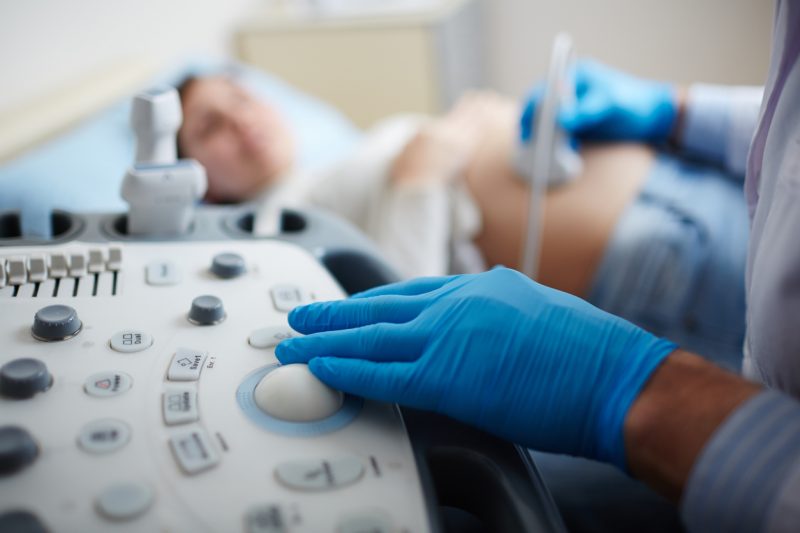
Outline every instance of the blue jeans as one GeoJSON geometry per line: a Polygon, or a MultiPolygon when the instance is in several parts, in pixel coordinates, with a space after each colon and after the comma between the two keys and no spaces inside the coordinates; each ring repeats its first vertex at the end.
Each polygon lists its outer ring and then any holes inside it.
{"type": "Polygon", "coordinates": [[[740,370],[745,329],[745,296],[744,283],[749,221],[741,182],[713,168],[697,166],[663,154],[656,161],[637,199],[629,205],[616,226],[597,272],[588,300],[595,305],[611,313],[622,317],[660,336],[667,337],[686,349],[704,356],[723,366],[736,371],[740,370]]]}
{"type": "MultiPolygon", "coordinates": [[[[744,275],[749,221],[741,183],[719,171],[662,155],[656,161],[641,192],[623,214],[613,233],[596,275],[588,300],[598,307],[629,320],[661,336],[668,337],[684,347],[731,369],[740,368],[745,325],[744,275]]],[[[670,533],[683,530],[677,507],[642,484],[609,465],[579,458],[536,452],[531,453],[571,532],[657,532],[670,533]]]]}

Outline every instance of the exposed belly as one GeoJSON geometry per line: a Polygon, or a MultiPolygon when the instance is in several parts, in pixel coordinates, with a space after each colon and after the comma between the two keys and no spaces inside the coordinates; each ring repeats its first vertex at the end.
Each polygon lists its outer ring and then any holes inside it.
{"type": "MultiPolygon", "coordinates": [[[[584,171],[575,182],[547,193],[544,205],[542,252],[539,269],[538,281],[549,286],[581,296],[588,294],[594,275],[613,230],[624,209],[638,193],[655,157],[652,149],[640,144],[615,144],[586,146],[582,151],[584,171]]],[[[482,231],[475,241],[488,265],[502,264],[514,268],[520,268],[529,201],[529,190],[510,165],[515,142],[516,113],[500,113],[469,168],[466,177],[468,187],[481,210],[483,221],[482,231]]]]}

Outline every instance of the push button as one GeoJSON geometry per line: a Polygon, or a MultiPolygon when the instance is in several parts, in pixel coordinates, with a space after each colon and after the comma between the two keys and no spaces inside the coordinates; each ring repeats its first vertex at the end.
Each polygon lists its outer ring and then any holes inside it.
{"type": "Polygon", "coordinates": [[[98,497],[96,501],[96,508],[98,513],[105,518],[116,521],[125,521],[134,519],[146,512],[152,505],[154,497],[153,492],[148,486],[137,483],[123,483],[106,488],[98,497]]]}
{"type": "Polygon", "coordinates": [[[21,258],[11,258],[6,261],[7,283],[10,285],[20,285],[26,283],[27,279],[27,272],[25,260],[21,258]]]}
{"type": "Polygon", "coordinates": [[[47,277],[47,270],[44,256],[31,256],[28,261],[28,274],[30,282],[43,282],[47,277]]]}
{"type": "Polygon", "coordinates": [[[8,398],[21,399],[31,398],[37,393],[46,391],[51,385],[52,377],[44,363],[38,359],[28,358],[20,358],[11,361],[0,367],[0,394],[8,398]]]}
{"type": "Polygon", "coordinates": [[[288,312],[298,306],[308,303],[310,299],[304,290],[294,285],[286,285],[277,285],[271,289],[271,295],[275,308],[279,311],[284,312],[288,312]]]}
{"type": "Polygon", "coordinates": [[[248,338],[248,343],[252,346],[259,349],[266,348],[272,348],[282,341],[286,339],[298,337],[302,335],[291,328],[287,326],[267,326],[253,331],[248,338]]]}
{"type": "Polygon", "coordinates": [[[130,440],[131,432],[129,427],[123,421],[112,419],[104,419],[91,422],[85,425],[81,430],[78,436],[78,444],[85,451],[92,454],[106,454],[117,450],[123,447],[130,440]]]}
{"type": "Polygon", "coordinates": [[[226,316],[222,300],[216,296],[210,295],[203,295],[195,298],[192,302],[188,317],[190,323],[201,326],[218,324],[224,320],[226,316]]]}
{"type": "Polygon", "coordinates": [[[199,379],[207,354],[203,352],[186,348],[178,348],[171,361],[167,374],[168,381],[195,381],[199,379]]]}
{"type": "Polygon", "coordinates": [[[27,430],[17,426],[2,426],[0,429],[0,476],[12,474],[32,464],[38,456],[39,452],[39,447],[27,430]]]}
{"type": "Polygon", "coordinates": [[[145,275],[147,284],[154,286],[168,286],[178,284],[181,280],[180,272],[174,263],[167,261],[157,261],[147,265],[145,275]]]}
{"type": "Polygon", "coordinates": [[[301,460],[282,463],[276,469],[276,476],[279,481],[288,488],[303,491],[318,491],[334,489],[354,483],[362,477],[364,472],[364,465],[357,457],[342,457],[332,460],[301,460]]]}
{"type": "Polygon", "coordinates": [[[67,277],[68,273],[68,264],[66,256],[60,253],[50,255],[50,271],[49,273],[50,277],[55,279],[67,277]]]}
{"type": "Polygon", "coordinates": [[[86,268],[86,257],[82,254],[71,254],[69,261],[69,277],[78,278],[85,276],[87,271],[86,268]]]}
{"type": "Polygon", "coordinates": [[[115,334],[110,341],[110,347],[117,352],[126,353],[132,353],[141,351],[147,349],[153,344],[153,340],[152,336],[145,332],[140,330],[125,330],[115,334]]]}
{"type": "Polygon", "coordinates": [[[105,268],[105,262],[103,256],[103,254],[101,250],[94,249],[89,251],[88,272],[93,273],[97,273],[102,272],[105,268]]]}
{"type": "Polygon", "coordinates": [[[246,269],[245,262],[241,255],[233,253],[221,253],[214,256],[210,270],[216,276],[223,279],[230,279],[238,277],[245,273],[246,269]]]}
{"type": "Polygon", "coordinates": [[[175,425],[193,422],[199,420],[199,413],[197,399],[197,393],[194,389],[183,387],[168,387],[163,394],[162,407],[164,420],[166,425],[175,425]]]}
{"type": "Polygon", "coordinates": [[[189,475],[194,475],[214,467],[219,463],[220,458],[216,450],[212,447],[210,439],[205,432],[195,430],[177,434],[170,439],[169,443],[176,460],[183,471],[189,475]]]}
{"type": "Polygon", "coordinates": [[[84,384],[84,389],[87,394],[97,397],[110,397],[119,395],[130,389],[132,385],[132,378],[127,374],[120,372],[101,372],[92,375],[87,378],[84,384]]]}
{"type": "Polygon", "coordinates": [[[109,248],[109,255],[108,259],[106,263],[106,268],[110,271],[120,271],[122,264],[122,252],[120,248],[109,248]]]}

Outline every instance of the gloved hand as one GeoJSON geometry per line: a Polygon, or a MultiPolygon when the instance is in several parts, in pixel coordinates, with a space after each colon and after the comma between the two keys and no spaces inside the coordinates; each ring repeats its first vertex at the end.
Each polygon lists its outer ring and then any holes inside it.
{"type": "MultiPolygon", "coordinates": [[[[575,79],[577,95],[575,105],[564,109],[559,114],[559,122],[570,133],[580,139],[605,141],[624,140],[660,143],[667,140],[674,126],[678,111],[676,89],[672,84],[640,79],[590,60],[581,60],[576,63],[575,79]]],[[[532,135],[533,119],[544,90],[541,85],[533,89],[525,105],[520,123],[522,141],[528,141],[532,135]]]]}
{"type": "Polygon", "coordinates": [[[578,298],[535,283],[516,271],[500,268],[487,273],[440,278],[424,278],[378,288],[341,301],[317,303],[295,309],[289,316],[289,324],[307,336],[284,341],[275,350],[281,363],[308,362],[311,372],[330,386],[353,394],[439,412],[529,447],[605,460],[625,468],[623,421],[632,402],[659,362],[675,349],[675,345],[596,308],[578,298]]]}

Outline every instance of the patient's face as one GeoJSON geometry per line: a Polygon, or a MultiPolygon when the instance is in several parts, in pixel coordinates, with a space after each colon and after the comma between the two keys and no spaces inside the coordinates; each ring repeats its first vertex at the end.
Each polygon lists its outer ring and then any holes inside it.
{"type": "Polygon", "coordinates": [[[183,154],[187,157],[197,159],[206,169],[208,176],[207,200],[214,202],[233,202],[245,200],[256,195],[291,167],[294,149],[291,133],[275,108],[256,98],[241,87],[223,77],[212,77],[193,80],[183,92],[182,101],[184,120],[178,139],[183,154]]]}

